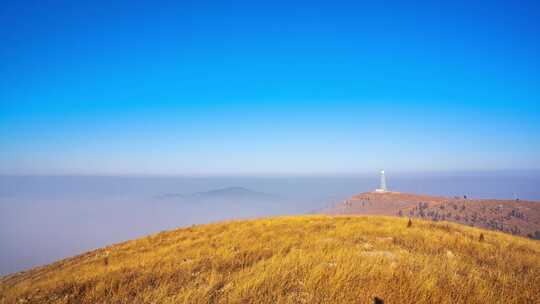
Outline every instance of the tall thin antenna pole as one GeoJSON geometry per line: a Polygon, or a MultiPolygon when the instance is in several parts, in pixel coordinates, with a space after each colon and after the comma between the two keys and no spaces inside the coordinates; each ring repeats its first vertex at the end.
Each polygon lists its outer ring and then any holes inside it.
{"type": "Polygon", "coordinates": [[[381,189],[383,191],[387,191],[386,184],[386,182],[384,170],[381,171],[380,190],[381,189]]]}

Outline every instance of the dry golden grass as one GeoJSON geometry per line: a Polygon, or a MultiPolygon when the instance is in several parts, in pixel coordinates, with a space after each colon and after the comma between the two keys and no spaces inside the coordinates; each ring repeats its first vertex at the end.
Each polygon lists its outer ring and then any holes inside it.
{"type": "Polygon", "coordinates": [[[363,217],[299,216],[233,222],[204,225],[167,232],[97,250],[43,267],[0,279],[0,303],[371,303],[374,295],[389,303],[540,303],[540,242],[504,234],[443,222],[413,221],[413,226],[407,229],[407,219],[376,216],[363,217]],[[483,241],[479,240],[481,232],[485,236],[483,241]]]}

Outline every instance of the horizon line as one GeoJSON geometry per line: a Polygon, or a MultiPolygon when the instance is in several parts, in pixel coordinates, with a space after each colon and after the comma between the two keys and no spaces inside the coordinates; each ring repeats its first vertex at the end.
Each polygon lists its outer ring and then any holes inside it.
{"type": "MultiPolygon", "coordinates": [[[[310,177],[355,177],[378,176],[381,169],[375,170],[353,172],[323,172],[301,173],[275,173],[270,172],[258,173],[185,173],[186,174],[178,173],[100,173],[98,172],[88,173],[0,173],[0,177],[138,177],[143,178],[147,177],[192,178],[240,178],[244,177],[257,178],[263,178],[310,177]]],[[[395,171],[384,169],[390,176],[417,175],[443,175],[466,174],[513,173],[535,173],[540,174],[540,168],[536,169],[479,169],[457,170],[397,170],[395,171]]]]}

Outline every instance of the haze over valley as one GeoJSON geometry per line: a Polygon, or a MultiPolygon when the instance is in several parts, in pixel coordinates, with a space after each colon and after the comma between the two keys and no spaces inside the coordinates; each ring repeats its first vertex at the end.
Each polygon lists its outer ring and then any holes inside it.
{"type": "MultiPolygon", "coordinates": [[[[371,191],[378,186],[378,172],[352,177],[236,177],[223,178],[127,177],[58,176],[0,176],[0,237],[3,242],[3,249],[0,253],[0,273],[5,274],[48,263],[66,256],[71,256],[95,248],[169,229],[223,220],[283,215],[318,213],[358,193],[371,191]]],[[[467,195],[471,198],[487,198],[540,200],[540,174],[536,172],[486,172],[446,174],[393,174],[389,171],[388,184],[391,190],[451,197],[467,195]]],[[[392,210],[392,215],[397,214],[397,210],[392,210]]]]}

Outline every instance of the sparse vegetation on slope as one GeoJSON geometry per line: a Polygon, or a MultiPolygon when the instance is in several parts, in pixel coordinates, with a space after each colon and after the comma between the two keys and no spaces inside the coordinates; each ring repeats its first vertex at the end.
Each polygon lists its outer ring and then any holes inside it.
{"type": "Polygon", "coordinates": [[[367,192],[355,196],[324,211],[329,214],[358,215],[392,215],[403,216],[440,221],[449,221],[471,226],[500,231],[516,235],[526,236],[530,238],[536,238],[540,233],[540,202],[513,200],[471,199],[456,197],[441,197],[394,192],[379,193],[367,192]]]}
{"type": "Polygon", "coordinates": [[[300,216],[231,222],[197,226],[158,234],[97,250],[43,267],[5,277],[0,280],[0,303],[268,303],[370,303],[375,295],[388,303],[532,303],[540,300],[540,242],[528,239],[444,222],[413,221],[409,228],[407,219],[376,216],[362,217],[300,216]]]}

